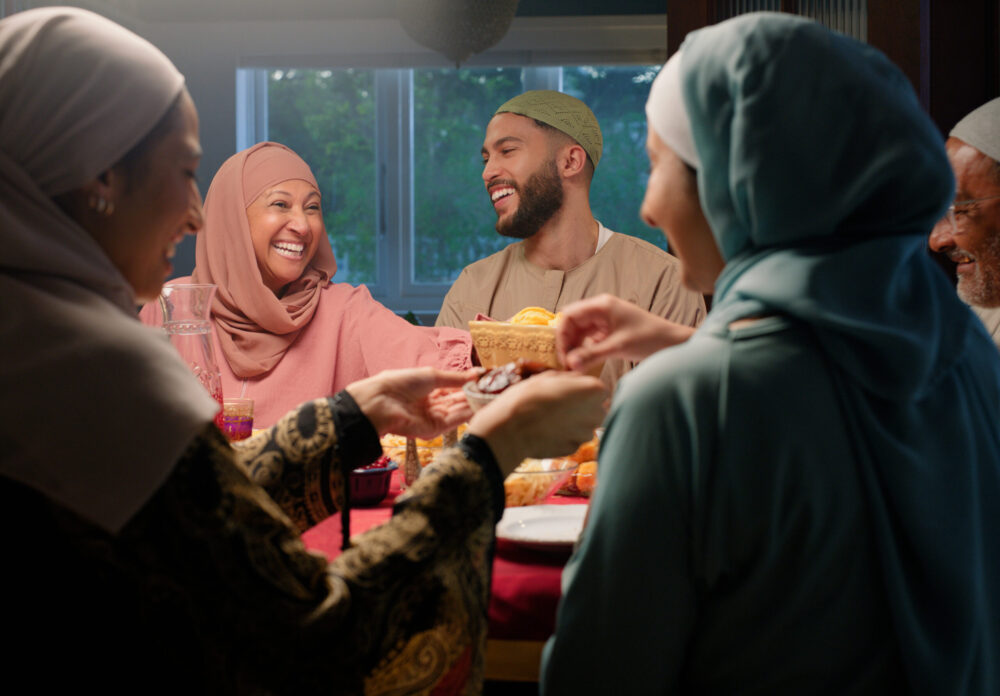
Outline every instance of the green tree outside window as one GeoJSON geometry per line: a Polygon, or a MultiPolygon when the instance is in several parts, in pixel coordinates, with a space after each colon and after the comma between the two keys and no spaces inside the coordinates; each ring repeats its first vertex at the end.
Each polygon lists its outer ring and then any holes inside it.
{"type": "MultiPolygon", "coordinates": [[[[500,104],[523,90],[521,68],[421,69],[412,70],[413,150],[413,265],[410,282],[450,284],[465,265],[494,252],[512,241],[495,233],[495,215],[483,187],[480,151],[487,122],[500,104]]],[[[377,278],[375,119],[375,70],[364,69],[308,70],[270,70],[268,86],[268,137],[297,151],[311,165],[320,185],[326,226],[338,260],[337,281],[372,284],[377,278]]],[[[605,149],[590,192],[594,215],[613,230],[642,237],[664,248],[663,235],[640,222],[638,212],[648,175],[644,105],[656,66],[563,67],[563,89],[589,104],[601,122],[605,149]]]]}

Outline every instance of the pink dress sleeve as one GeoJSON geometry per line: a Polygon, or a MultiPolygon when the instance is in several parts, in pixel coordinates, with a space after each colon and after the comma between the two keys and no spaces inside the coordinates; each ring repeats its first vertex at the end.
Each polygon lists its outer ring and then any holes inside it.
{"type": "MultiPolygon", "coordinates": [[[[464,370],[471,367],[471,337],[467,331],[444,327],[419,327],[411,324],[374,299],[366,287],[352,288],[344,309],[343,320],[346,325],[345,338],[356,344],[356,355],[363,361],[365,375],[373,375],[383,370],[419,366],[429,366],[450,370],[464,370]]],[[[355,351],[348,350],[340,353],[341,358],[355,351]]]]}
{"type": "MultiPolygon", "coordinates": [[[[471,367],[471,339],[468,332],[449,328],[415,327],[375,300],[365,286],[355,287],[348,284],[333,284],[325,288],[313,319],[292,344],[277,365],[267,373],[244,380],[236,375],[229,365],[216,335],[213,343],[221,374],[224,395],[244,395],[255,400],[254,428],[268,427],[302,402],[336,393],[351,383],[385,370],[422,366],[461,371],[471,367]]],[[[159,326],[160,310],[157,302],[146,304],[139,317],[146,324],[159,326]]]]}

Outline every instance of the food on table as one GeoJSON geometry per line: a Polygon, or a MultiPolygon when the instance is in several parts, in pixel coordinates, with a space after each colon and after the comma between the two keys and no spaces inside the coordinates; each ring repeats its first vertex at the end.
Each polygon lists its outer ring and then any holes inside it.
{"type": "Polygon", "coordinates": [[[478,391],[484,394],[499,394],[514,384],[549,369],[545,364],[520,358],[514,361],[488,371],[480,377],[476,384],[478,391]]]}
{"type": "Polygon", "coordinates": [[[511,362],[489,370],[476,381],[466,383],[463,387],[467,401],[474,412],[487,405],[509,387],[534,375],[550,369],[548,365],[519,358],[511,362]]]}
{"type": "Polygon", "coordinates": [[[533,325],[554,326],[559,317],[558,313],[554,314],[540,307],[526,307],[509,319],[507,323],[519,325],[533,325]]]}
{"type": "Polygon", "coordinates": [[[589,461],[581,464],[577,470],[573,475],[572,480],[580,495],[588,497],[592,494],[597,480],[597,461],[589,461]]]}
{"type": "Polygon", "coordinates": [[[376,469],[381,469],[389,467],[394,464],[391,458],[384,454],[370,464],[355,468],[353,472],[358,473],[362,473],[366,471],[370,471],[376,469]]]}
{"type": "Polygon", "coordinates": [[[349,477],[351,505],[355,507],[367,507],[378,505],[386,496],[389,490],[392,471],[398,468],[398,465],[389,458],[384,455],[370,464],[353,469],[349,477]]]}
{"type": "Polygon", "coordinates": [[[540,503],[554,490],[570,477],[578,465],[575,461],[565,458],[550,458],[548,459],[526,459],[504,480],[505,496],[506,507],[532,505],[540,503]]]}
{"type": "MultiPolygon", "coordinates": [[[[406,437],[392,434],[386,434],[380,440],[385,455],[397,462],[405,462],[406,452],[406,437]]],[[[417,454],[421,466],[425,467],[435,458],[442,447],[443,436],[439,436],[430,440],[416,438],[417,454]]],[[[467,428],[467,424],[460,424],[457,429],[457,435],[460,439],[467,428]]]]}
{"type": "Polygon", "coordinates": [[[596,436],[592,439],[582,444],[577,451],[567,457],[582,464],[582,463],[596,460],[599,442],[596,436]]]}
{"type": "MultiPolygon", "coordinates": [[[[383,454],[396,461],[405,461],[406,457],[406,442],[404,437],[401,445],[388,445],[385,438],[382,438],[383,454]]],[[[417,456],[421,466],[425,467],[435,458],[441,447],[426,447],[417,445],[417,456]]]]}
{"type": "MultiPolygon", "coordinates": [[[[406,437],[392,434],[386,434],[380,440],[383,446],[383,449],[388,448],[401,447],[405,448],[406,442],[406,437]]],[[[444,437],[439,435],[435,438],[428,440],[416,438],[416,443],[418,447],[431,448],[441,448],[444,437]]],[[[457,427],[459,439],[463,435],[468,426],[464,423],[457,427]]]]}
{"type": "Polygon", "coordinates": [[[563,369],[556,353],[555,336],[555,325],[559,316],[539,307],[528,307],[523,309],[506,322],[473,320],[469,322],[469,327],[475,349],[481,364],[487,368],[493,368],[519,358],[524,358],[543,363],[554,369],[563,369]]]}
{"type": "Polygon", "coordinates": [[[573,474],[560,488],[556,493],[560,495],[589,497],[592,493],[596,483],[597,461],[597,455],[599,439],[596,435],[593,439],[580,446],[577,451],[566,457],[581,464],[573,473],[573,474]]]}

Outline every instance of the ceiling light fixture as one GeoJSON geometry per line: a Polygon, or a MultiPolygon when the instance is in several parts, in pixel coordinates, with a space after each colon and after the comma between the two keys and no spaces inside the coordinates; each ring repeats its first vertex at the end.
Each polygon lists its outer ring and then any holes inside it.
{"type": "Polygon", "coordinates": [[[472,55],[484,51],[499,42],[508,30],[517,9],[518,0],[398,0],[398,18],[406,33],[418,43],[444,55],[458,66],[472,55]]]}

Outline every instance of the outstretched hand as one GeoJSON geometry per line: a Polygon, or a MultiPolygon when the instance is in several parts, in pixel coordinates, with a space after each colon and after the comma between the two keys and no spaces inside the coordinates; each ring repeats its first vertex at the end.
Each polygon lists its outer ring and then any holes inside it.
{"type": "Polygon", "coordinates": [[[563,309],[556,330],[557,351],[563,363],[573,370],[584,371],[609,358],[620,358],[639,361],[664,348],[684,342],[694,333],[694,329],[652,314],[624,300],[608,294],[603,294],[596,297],[576,302],[563,309]]]}
{"type": "Polygon", "coordinates": [[[607,389],[599,379],[577,373],[549,371],[527,379],[509,388],[472,418],[467,432],[485,439],[493,452],[505,477],[526,457],[551,457],[571,454],[582,443],[592,438],[594,429],[604,418],[607,389]]]}
{"type": "Polygon", "coordinates": [[[402,436],[429,439],[466,421],[472,414],[460,386],[479,375],[481,371],[448,372],[426,367],[386,371],[349,385],[346,390],[355,400],[380,435],[390,432],[402,436]]]}

